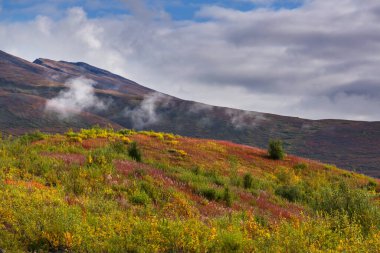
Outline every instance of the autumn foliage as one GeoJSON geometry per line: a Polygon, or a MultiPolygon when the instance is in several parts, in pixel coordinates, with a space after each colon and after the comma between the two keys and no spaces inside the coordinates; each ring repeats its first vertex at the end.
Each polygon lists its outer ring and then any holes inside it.
{"type": "Polygon", "coordinates": [[[268,159],[267,151],[222,141],[195,139],[151,131],[139,132],[128,130],[115,131],[111,129],[92,128],[79,131],[70,131],[63,135],[47,135],[39,132],[20,137],[4,137],[0,142],[0,249],[6,252],[380,252],[380,215],[378,181],[365,176],[289,155],[283,160],[268,159]]]}

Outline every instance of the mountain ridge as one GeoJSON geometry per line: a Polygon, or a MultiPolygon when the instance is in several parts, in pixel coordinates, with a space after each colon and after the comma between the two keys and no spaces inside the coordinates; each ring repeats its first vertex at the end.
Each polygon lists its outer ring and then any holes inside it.
{"type": "Polygon", "coordinates": [[[110,125],[116,128],[135,128],[140,130],[149,129],[165,132],[172,132],[186,136],[225,140],[243,144],[265,148],[270,139],[282,139],[288,152],[297,155],[322,161],[380,178],[380,162],[378,156],[380,152],[380,122],[369,122],[328,119],[322,120],[313,120],[262,113],[215,106],[184,100],[160,93],[130,80],[107,71],[82,62],[74,63],[39,58],[32,63],[0,51],[0,131],[10,134],[20,134],[38,129],[48,132],[63,132],[70,128],[77,129],[90,127],[95,124],[102,126],[110,125]],[[46,114],[46,103],[68,90],[67,81],[81,76],[94,81],[94,96],[102,101],[106,101],[107,106],[106,110],[85,109],[73,117],[62,120],[57,115],[46,114]]]}

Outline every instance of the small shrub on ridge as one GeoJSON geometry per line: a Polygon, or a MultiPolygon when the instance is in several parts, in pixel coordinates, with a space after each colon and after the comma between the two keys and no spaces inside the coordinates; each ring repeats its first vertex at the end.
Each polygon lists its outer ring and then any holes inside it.
{"type": "Polygon", "coordinates": [[[285,153],[283,149],[283,145],[282,141],[278,140],[271,140],[269,144],[268,153],[270,158],[274,160],[283,160],[285,157],[285,153]]]}

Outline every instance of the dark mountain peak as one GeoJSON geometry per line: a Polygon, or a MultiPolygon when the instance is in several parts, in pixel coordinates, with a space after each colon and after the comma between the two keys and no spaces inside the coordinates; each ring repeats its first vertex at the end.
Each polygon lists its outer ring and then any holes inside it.
{"type": "Polygon", "coordinates": [[[44,59],[43,58],[39,58],[33,61],[34,64],[43,65],[44,59]]]}
{"type": "Polygon", "coordinates": [[[94,74],[99,75],[108,76],[113,75],[111,76],[116,76],[116,75],[110,72],[100,68],[95,67],[89,64],[82,62],[72,62],[60,61],[61,63],[68,64],[76,66],[85,71],[87,71],[94,74]]]}
{"type": "Polygon", "coordinates": [[[33,63],[58,71],[73,75],[87,75],[104,76],[121,78],[126,79],[103,69],[93,66],[84,62],[77,62],[59,61],[49,60],[51,59],[37,58],[33,63]]]}
{"type": "Polygon", "coordinates": [[[82,62],[55,61],[49,59],[41,58],[37,58],[33,63],[58,71],[76,75],[86,74],[90,74],[108,76],[118,76],[116,75],[103,69],[98,68],[86,63],[82,62]]]}
{"type": "Polygon", "coordinates": [[[96,88],[108,90],[116,90],[123,93],[142,95],[149,93],[154,92],[153,90],[149,89],[121,76],[117,75],[103,69],[95,67],[89,64],[82,62],[78,62],[56,61],[48,59],[41,58],[34,60],[34,63],[59,72],[69,77],[75,77],[84,76],[95,81],[97,83],[96,88]]]}
{"type": "Polygon", "coordinates": [[[51,60],[42,58],[39,58],[35,60],[34,59],[33,63],[40,66],[56,71],[60,72],[64,72],[63,70],[58,67],[53,67],[55,66],[49,63],[54,61],[51,60]]]}

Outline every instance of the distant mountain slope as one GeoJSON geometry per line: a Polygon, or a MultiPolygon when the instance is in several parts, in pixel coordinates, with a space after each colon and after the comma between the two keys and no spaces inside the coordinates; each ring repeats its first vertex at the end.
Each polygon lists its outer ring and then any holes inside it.
{"type": "Polygon", "coordinates": [[[37,59],[32,63],[0,51],[0,127],[3,132],[17,134],[38,129],[51,132],[61,132],[69,128],[80,128],[98,124],[102,126],[111,125],[115,128],[123,127],[141,129],[151,129],[159,131],[171,132],[187,136],[209,138],[233,141],[239,143],[265,148],[270,138],[279,138],[284,140],[288,152],[294,154],[335,164],[341,167],[362,172],[375,177],[380,177],[380,122],[363,122],[339,120],[308,120],[297,118],[211,106],[183,100],[159,93],[122,77],[84,63],[74,63],[44,59],[37,59]],[[68,89],[64,82],[80,76],[85,77],[94,81],[94,95],[107,105],[105,110],[97,110],[93,108],[85,108],[73,116],[62,119],[55,114],[46,113],[45,107],[46,103],[68,89]]]}

